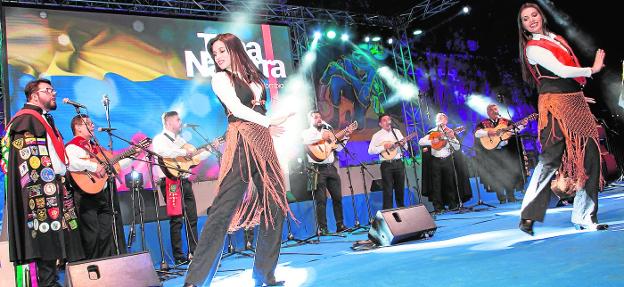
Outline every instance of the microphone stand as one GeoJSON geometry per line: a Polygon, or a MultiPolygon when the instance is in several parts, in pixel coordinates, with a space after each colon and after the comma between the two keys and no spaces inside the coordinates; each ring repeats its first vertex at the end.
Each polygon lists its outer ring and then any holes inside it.
{"type": "MultiPolygon", "coordinates": [[[[520,168],[522,177],[523,185],[524,187],[526,184],[526,176],[524,170],[523,162],[524,162],[523,158],[523,154],[521,148],[520,142],[518,136],[517,126],[513,123],[514,127],[511,130],[512,134],[514,137],[516,144],[516,150],[518,154],[519,162],[520,166],[518,167],[520,168]]],[[[511,121],[511,117],[510,113],[509,108],[506,104],[505,107],[508,116],[511,121]]],[[[504,104],[504,97],[501,95],[498,97],[501,103],[504,104]]]]}
{"type": "MultiPolygon", "coordinates": [[[[403,167],[403,171],[404,177],[407,183],[409,194],[410,202],[410,206],[413,204],[412,199],[415,198],[414,194],[411,189],[410,187],[411,185],[405,169],[404,163],[402,161],[403,167]]],[[[401,160],[403,157],[403,155],[408,154],[403,145],[406,143],[403,143],[398,145],[399,148],[401,152],[401,160]]],[[[400,142],[396,133],[392,124],[390,128],[393,135],[397,142],[395,144],[400,142]]],[[[419,204],[421,201],[420,194],[419,192],[418,196],[419,204]]],[[[416,181],[418,181],[418,177],[416,175],[416,181]]],[[[413,155],[409,153],[410,157],[413,155]]],[[[401,203],[404,204],[404,202],[401,203]]]]}
{"type": "MultiPolygon", "coordinates": [[[[496,208],[494,205],[488,204],[483,201],[481,197],[480,188],[480,181],[479,168],[475,166],[474,161],[474,157],[472,161],[471,159],[470,169],[474,171],[476,176],[475,177],[477,192],[477,201],[474,205],[466,207],[469,210],[473,211],[477,211],[476,208],[478,206],[486,206],[492,208],[496,208]]],[[[464,148],[466,148],[471,151],[475,152],[475,157],[476,155],[476,151],[474,147],[468,147],[464,145],[464,148]]]]}
{"type": "Polygon", "coordinates": [[[295,238],[291,230],[291,226],[290,219],[291,218],[287,217],[287,227],[288,231],[287,240],[281,243],[284,244],[290,241],[295,241],[294,244],[284,246],[284,248],[290,247],[297,246],[309,243],[318,244],[320,243],[320,232],[318,232],[319,228],[318,224],[318,220],[316,212],[317,207],[314,193],[317,188],[319,172],[315,168],[311,167],[306,167],[307,171],[314,173],[312,181],[312,193],[311,191],[313,206],[314,225],[315,230],[314,234],[308,237],[309,238],[299,239],[295,238]]]}
{"type": "MultiPolygon", "coordinates": [[[[367,225],[372,224],[373,220],[371,210],[369,197],[366,183],[365,178],[365,170],[369,174],[371,178],[375,178],[372,174],[365,166],[362,162],[353,155],[342,141],[337,141],[343,148],[345,152],[353,161],[357,162],[361,169],[362,181],[364,189],[363,191],[365,196],[366,206],[367,204],[368,220],[367,225]]],[[[349,180],[352,198],[353,202],[354,214],[356,216],[355,221],[356,225],[353,228],[349,229],[349,233],[359,229],[363,229],[367,231],[369,227],[365,227],[360,225],[357,217],[357,210],[356,212],[354,193],[351,183],[350,170],[349,172],[350,166],[347,166],[347,172],[349,180]]]]}
{"type": "MultiPolygon", "coordinates": [[[[110,101],[106,95],[105,95],[103,100],[102,102],[104,106],[106,119],[107,121],[108,129],[111,130],[110,111],[110,101]]],[[[112,137],[109,133],[109,150],[113,151],[113,142],[112,137]]]]}

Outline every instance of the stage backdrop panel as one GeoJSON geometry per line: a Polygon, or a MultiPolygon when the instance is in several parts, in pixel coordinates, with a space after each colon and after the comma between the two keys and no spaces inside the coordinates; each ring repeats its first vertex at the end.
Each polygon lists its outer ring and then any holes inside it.
{"type": "MultiPolygon", "coordinates": [[[[66,140],[72,139],[70,120],[76,114],[73,107],[62,104],[62,99],[67,98],[85,105],[96,126],[107,127],[107,120],[102,100],[106,95],[110,100],[110,121],[118,136],[136,141],[146,136],[153,137],[162,131],[161,116],[164,111],[175,110],[181,113],[182,122],[200,124],[198,130],[209,139],[222,135],[227,128],[223,108],[211,88],[211,77],[214,73],[214,64],[207,49],[207,42],[218,33],[232,32],[242,39],[249,55],[268,78],[267,85],[273,103],[278,99],[285,80],[293,71],[293,67],[288,27],[271,25],[239,24],[198,20],[165,18],[10,7],[4,7],[5,35],[3,46],[6,51],[4,84],[9,116],[19,110],[26,101],[23,90],[26,83],[40,77],[50,79],[58,92],[57,99],[58,109],[53,112],[57,124],[66,140]]],[[[191,179],[197,181],[215,179],[218,174],[217,158],[211,157],[193,170],[195,174],[191,179]]],[[[181,133],[185,139],[196,146],[204,144],[202,138],[188,128],[181,133]]],[[[148,186],[146,163],[135,161],[131,167],[121,173],[121,178],[132,169],[143,172],[148,186]]],[[[113,139],[113,149],[125,149],[129,145],[117,139],[113,139]]],[[[103,145],[108,145],[108,135],[98,132],[97,137],[103,145]]]]}

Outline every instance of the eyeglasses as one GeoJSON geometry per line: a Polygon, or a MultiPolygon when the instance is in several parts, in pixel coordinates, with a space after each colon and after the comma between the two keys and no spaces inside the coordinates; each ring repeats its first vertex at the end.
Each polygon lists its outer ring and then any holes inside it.
{"type": "Polygon", "coordinates": [[[57,91],[55,89],[51,88],[47,88],[39,90],[35,91],[37,92],[43,92],[48,93],[53,95],[57,94],[57,91]]]}

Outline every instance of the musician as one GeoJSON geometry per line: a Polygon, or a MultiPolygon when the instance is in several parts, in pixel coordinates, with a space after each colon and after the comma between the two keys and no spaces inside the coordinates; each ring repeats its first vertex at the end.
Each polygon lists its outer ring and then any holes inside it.
{"type": "MultiPolygon", "coordinates": [[[[183,214],[180,216],[174,216],[170,217],[170,231],[171,243],[175,264],[182,264],[187,262],[191,259],[197,244],[198,233],[197,232],[197,214],[196,203],[192,187],[188,174],[183,174],[180,179],[181,190],[183,197],[183,214]],[[188,255],[185,254],[182,248],[182,240],[181,231],[184,219],[186,220],[188,243],[188,255]]],[[[154,137],[152,144],[154,152],[165,158],[174,158],[182,156],[190,157],[194,152],[190,149],[186,149],[182,147],[188,142],[180,135],[182,127],[181,120],[177,111],[169,111],[162,114],[163,131],[154,137]]],[[[160,190],[166,201],[167,199],[166,174],[160,169],[155,172],[159,178],[160,190]]],[[[199,154],[200,159],[205,159],[211,154],[206,150],[199,154]]],[[[178,180],[171,176],[170,180],[178,180]]]]}
{"type": "MultiPolygon", "coordinates": [[[[384,113],[378,116],[378,125],[382,128],[373,135],[367,152],[372,155],[377,153],[381,162],[380,166],[383,185],[383,192],[382,197],[383,205],[383,209],[388,209],[393,208],[393,194],[395,199],[397,207],[404,207],[404,201],[405,169],[402,159],[402,152],[397,152],[393,159],[386,159],[380,154],[384,151],[394,148],[399,149],[398,143],[403,140],[403,136],[400,130],[392,127],[392,118],[387,114],[384,113]]],[[[401,142],[402,148],[407,149],[407,143],[401,142]]]]}
{"type": "Polygon", "coordinates": [[[599,224],[597,219],[598,203],[598,192],[604,183],[600,171],[600,154],[598,148],[598,134],[595,124],[595,119],[587,103],[595,103],[594,99],[585,97],[582,89],[588,77],[601,71],[604,65],[605,52],[601,49],[597,49],[592,67],[581,67],[573,51],[564,38],[553,33],[548,29],[545,16],[538,4],[526,3],[520,7],[517,20],[521,63],[523,78],[531,87],[536,87],[539,94],[538,107],[539,113],[538,128],[542,151],[539,162],[535,169],[523,200],[519,229],[533,236],[533,221],[543,221],[550,196],[550,191],[562,191],[567,195],[575,194],[573,211],[571,220],[577,229],[602,230],[609,228],[606,224],[599,224]],[[554,188],[550,187],[554,177],[554,188]]]}
{"type": "MultiPolygon", "coordinates": [[[[73,192],[66,190],[63,183],[66,170],[67,159],[62,137],[55,126],[54,120],[50,112],[56,109],[56,91],[48,79],[38,79],[27,83],[24,89],[27,102],[24,106],[11,120],[7,126],[8,140],[3,146],[8,148],[6,186],[6,210],[3,231],[8,230],[9,251],[10,259],[16,266],[35,263],[38,286],[61,286],[58,282],[57,260],[75,261],[83,258],[83,249],[80,241],[79,224],[75,210],[73,192]]],[[[28,277],[36,273],[23,274],[28,277]]]]}
{"type": "MultiPolygon", "coordinates": [[[[119,211],[119,203],[116,194],[116,186],[105,186],[99,193],[91,194],[83,192],[74,180],[70,180],[67,187],[74,191],[78,213],[78,217],[82,225],[80,231],[86,259],[94,259],[111,256],[120,253],[125,253],[124,242],[123,224],[119,212],[117,214],[115,226],[113,226],[113,209],[111,203],[111,191],[114,198],[115,209],[119,211]],[[114,242],[113,227],[116,227],[118,244],[114,242]]],[[[94,156],[102,152],[100,147],[92,141],[94,125],[88,115],[80,114],[71,119],[71,127],[74,137],[66,146],[67,155],[69,159],[68,172],[78,172],[89,171],[93,177],[103,178],[107,175],[105,165],[94,160],[94,156]]],[[[124,159],[118,162],[123,169],[131,164],[131,159],[124,159]]]]}
{"type": "MultiPolygon", "coordinates": [[[[326,191],[328,191],[331,197],[336,225],[336,232],[341,232],[346,230],[343,219],[341,180],[335,165],[335,156],[333,151],[324,161],[316,161],[308,155],[308,161],[312,164],[312,168],[317,172],[317,185],[314,191],[314,196],[316,211],[316,216],[320,234],[327,234],[326,204],[327,202],[326,191]]],[[[307,145],[329,140],[333,137],[331,127],[323,120],[319,111],[314,110],[309,113],[310,127],[302,132],[303,144],[307,145]]],[[[348,138],[349,132],[343,140],[342,144],[338,144],[335,152],[341,151],[348,138]]]]}
{"type": "MultiPolygon", "coordinates": [[[[523,147],[517,145],[515,136],[507,140],[501,141],[495,149],[487,150],[482,146],[480,141],[478,141],[477,159],[479,170],[479,175],[483,184],[488,192],[495,192],[500,203],[515,202],[517,201],[514,194],[515,190],[522,188],[523,169],[523,165],[519,157],[520,154],[518,149],[523,147]]],[[[496,127],[510,127],[515,124],[510,120],[500,117],[499,108],[496,104],[489,104],[486,109],[488,118],[480,122],[476,127],[474,137],[480,139],[485,137],[498,138],[502,135],[496,131],[496,127]]],[[[524,129],[527,123],[527,119],[523,119],[514,129],[515,134],[524,129]]]]}
{"type": "MultiPolygon", "coordinates": [[[[454,131],[447,126],[448,118],[443,112],[436,115],[436,127],[430,130],[427,135],[419,140],[419,145],[424,148],[423,150],[431,155],[427,161],[423,160],[423,170],[428,170],[428,176],[423,175],[423,195],[428,195],[429,200],[433,203],[435,213],[439,213],[444,212],[446,205],[450,211],[459,208],[459,202],[457,190],[457,182],[455,178],[456,170],[459,166],[452,155],[459,155],[460,144],[456,136],[454,131]],[[431,145],[436,145],[445,140],[446,144],[439,149],[432,148],[431,145]],[[435,132],[441,136],[431,138],[431,134],[435,132]]],[[[458,179],[461,185],[463,177],[458,172],[458,179]]]]}

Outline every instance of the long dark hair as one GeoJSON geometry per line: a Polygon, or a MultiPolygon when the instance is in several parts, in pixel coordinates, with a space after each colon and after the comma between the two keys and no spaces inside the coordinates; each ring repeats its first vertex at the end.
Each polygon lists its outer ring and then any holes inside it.
{"type": "Polygon", "coordinates": [[[546,17],[542,10],[537,4],[528,2],[521,5],[521,6],[518,12],[517,22],[518,26],[519,48],[519,60],[521,65],[522,75],[523,80],[528,83],[530,87],[535,88],[537,84],[530,71],[529,68],[525,53],[525,50],[527,42],[532,39],[532,33],[531,33],[523,28],[521,14],[524,9],[532,7],[536,9],[542,18],[542,29],[545,34],[549,33],[548,24],[546,17]]]}
{"type": "MultiPolygon", "coordinates": [[[[218,34],[218,35],[210,40],[208,44],[209,52],[214,62],[214,56],[212,50],[213,44],[217,41],[223,42],[230,56],[231,62],[231,73],[227,74],[233,82],[235,74],[236,75],[247,83],[256,83],[264,87],[264,81],[266,78],[249,57],[240,39],[233,34],[229,33],[218,34]]],[[[215,71],[219,72],[223,71],[215,62],[215,71]]]]}

